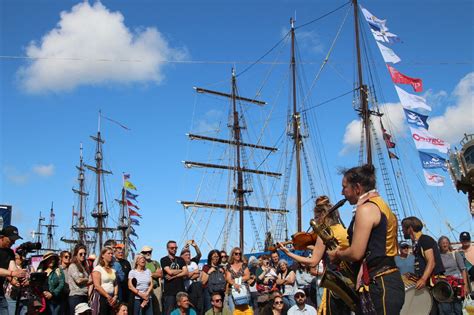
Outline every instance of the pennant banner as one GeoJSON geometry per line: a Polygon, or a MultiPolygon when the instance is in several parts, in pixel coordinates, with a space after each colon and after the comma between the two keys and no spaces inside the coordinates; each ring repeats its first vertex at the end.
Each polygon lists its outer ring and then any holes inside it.
{"type": "Polygon", "coordinates": [[[425,129],[418,128],[414,128],[410,127],[410,128],[415,145],[418,150],[423,149],[432,149],[437,150],[442,153],[447,153],[449,148],[449,144],[442,139],[436,138],[432,135],[425,129]]]}
{"type": "Polygon", "coordinates": [[[128,189],[136,190],[136,188],[131,182],[127,180],[127,181],[124,182],[124,186],[128,189]]]}
{"type": "Polygon", "coordinates": [[[137,210],[141,209],[130,201],[128,199],[127,201],[127,206],[129,207],[133,207],[137,209],[137,210]]]}
{"type": "Polygon", "coordinates": [[[378,42],[376,42],[376,43],[379,48],[383,58],[386,63],[393,63],[395,64],[401,61],[401,60],[393,51],[393,50],[385,46],[378,42]]]}
{"type": "Polygon", "coordinates": [[[129,211],[129,216],[137,216],[141,218],[141,215],[137,212],[132,209],[128,209],[129,211]]]}
{"type": "Polygon", "coordinates": [[[131,225],[140,226],[140,224],[139,220],[134,218],[130,218],[131,225]]]}
{"type": "Polygon", "coordinates": [[[130,192],[127,189],[126,192],[126,197],[127,199],[131,199],[135,201],[137,201],[136,198],[136,197],[140,196],[138,194],[134,194],[130,192]]]}
{"type": "Polygon", "coordinates": [[[123,173],[123,177],[124,181],[126,181],[130,179],[130,174],[123,173]]]}
{"type": "Polygon", "coordinates": [[[427,105],[425,98],[422,97],[417,95],[411,94],[402,89],[397,86],[395,86],[396,91],[398,95],[403,107],[407,109],[412,110],[423,109],[427,111],[431,111],[431,106],[427,105]]]}
{"type": "Polygon", "coordinates": [[[391,159],[395,159],[399,160],[399,157],[392,152],[390,151],[388,151],[389,155],[390,160],[391,159]]]}
{"type": "Polygon", "coordinates": [[[410,84],[413,88],[415,92],[422,92],[423,89],[422,80],[418,78],[412,78],[405,75],[389,65],[387,65],[387,67],[391,76],[393,82],[399,84],[410,84]]]}
{"type": "Polygon", "coordinates": [[[433,153],[429,153],[421,151],[418,151],[419,153],[421,163],[423,168],[428,169],[433,169],[440,168],[446,171],[447,169],[446,163],[446,159],[445,159],[438,155],[433,153]]]}
{"type": "Polygon", "coordinates": [[[444,177],[435,173],[431,173],[426,171],[427,170],[423,170],[426,183],[430,186],[444,186],[444,177]]]}
{"type": "Polygon", "coordinates": [[[407,123],[412,126],[418,128],[423,128],[427,130],[428,130],[429,126],[427,122],[428,116],[424,115],[418,113],[404,108],[405,115],[407,120],[407,123]]]}

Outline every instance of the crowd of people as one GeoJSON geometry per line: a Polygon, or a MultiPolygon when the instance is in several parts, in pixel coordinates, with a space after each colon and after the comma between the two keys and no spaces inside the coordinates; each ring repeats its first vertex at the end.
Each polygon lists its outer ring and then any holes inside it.
{"type": "Polygon", "coordinates": [[[442,236],[437,241],[423,233],[423,223],[416,217],[407,217],[400,221],[404,239],[412,243],[398,241],[398,219],[375,189],[375,171],[373,166],[366,165],[347,170],[343,173],[342,194],[354,208],[354,215],[347,230],[327,195],[318,197],[314,206],[315,225],[326,230],[326,238],[320,235],[309,248],[311,254],[300,256],[283,244],[277,244],[276,250],[247,258],[239,247],[233,248],[228,255],[226,251],[216,249],[209,251],[205,264],[201,264],[202,253],[194,240],[187,241],[178,255],[178,243],[169,240],[166,246],[167,255],[158,260],[154,259],[152,246],[144,246],[131,263],[124,256],[124,245],[112,240],[106,241],[97,257],[87,251],[87,246],[77,244],[72,251],[50,252],[44,254],[36,270],[24,261],[25,257],[11,249],[16,240],[21,239],[15,226],[9,226],[0,231],[0,314],[61,314],[206,315],[251,314],[274,315],[357,314],[399,314],[404,304],[406,286],[405,279],[415,279],[415,290],[423,290],[428,286],[434,297],[430,314],[462,314],[463,299],[471,294],[474,277],[474,249],[469,232],[462,232],[459,237],[461,248],[454,250],[448,237],[442,236]],[[437,290],[441,284],[451,289],[448,297],[444,290],[437,290]],[[281,258],[280,253],[284,253],[288,259],[281,258]]]}

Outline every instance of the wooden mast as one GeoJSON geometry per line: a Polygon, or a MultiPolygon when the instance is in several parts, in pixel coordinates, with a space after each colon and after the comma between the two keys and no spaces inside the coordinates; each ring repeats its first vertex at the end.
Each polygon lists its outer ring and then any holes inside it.
{"type": "Polygon", "coordinates": [[[296,81],[296,69],[295,46],[295,31],[294,22],[293,18],[290,19],[291,29],[291,60],[292,82],[292,89],[293,111],[292,119],[293,125],[293,132],[292,136],[294,141],[295,148],[296,170],[296,202],[297,224],[297,230],[298,232],[302,231],[302,209],[301,174],[301,159],[300,155],[301,147],[300,120],[300,114],[297,109],[296,81]]]}
{"type": "Polygon", "coordinates": [[[371,128],[370,123],[371,125],[370,117],[371,113],[368,107],[368,99],[367,86],[363,84],[362,67],[360,45],[358,17],[358,4],[357,0],[353,0],[354,19],[357,60],[358,76],[358,88],[359,92],[360,104],[359,112],[362,119],[364,129],[365,133],[365,141],[367,158],[366,163],[372,166],[372,149],[371,128]]]}
{"type": "Polygon", "coordinates": [[[265,106],[265,102],[238,96],[235,71],[232,68],[231,94],[199,88],[194,89],[199,93],[206,93],[220,96],[230,98],[232,102],[232,139],[230,140],[213,138],[191,134],[187,134],[191,140],[201,140],[219,142],[235,146],[235,165],[230,166],[186,161],[184,163],[186,167],[205,167],[231,170],[236,181],[236,186],[233,191],[236,199],[236,204],[225,204],[209,203],[194,201],[179,201],[185,208],[192,207],[217,208],[234,210],[239,212],[239,245],[243,252],[245,243],[244,236],[244,211],[271,212],[283,213],[289,211],[285,210],[248,206],[245,205],[245,194],[252,192],[244,188],[243,173],[251,173],[276,177],[282,176],[280,173],[269,172],[257,170],[249,169],[242,166],[241,155],[242,147],[249,147],[266,150],[274,152],[278,149],[274,148],[241,142],[241,129],[238,109],[237,108],[237,101],[241,101],[265,106]]]}

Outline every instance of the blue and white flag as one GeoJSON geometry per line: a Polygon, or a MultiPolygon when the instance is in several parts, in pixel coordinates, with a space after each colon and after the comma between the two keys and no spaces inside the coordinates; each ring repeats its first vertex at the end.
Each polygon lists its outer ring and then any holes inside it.
{"type": "Polygon", "coordinates": [[[399,42],[400,42],[400,38],[397,35],[387,31],[381,31],[375,30],[371,25],[371,31],[376,41],[392,44],[399,42]]]}
{"type": "Polygon", "coordinates": [[[139,226],[140,224],[139,220],[134,218],[130,218],[131,225],[139,226]]]}
{"type": "Polygon", "coordinates": [[[366,9],[361,6],[360,7],[362,12],[366,20],[372,28],[377,30],[380,31],[388,31],[388,29],[385,24],[386,24],[386,20],[382,20],[373,15],[373,14],[366,9]]]}
{"type": "Polygon", "coordinates": [[[423,170],[426,183],[430,186],[444,186],[444,181],[445,181],[444,177],[435,173],[431,173],[426,171],[427,170],[423,170]]]}
{"type": "Polygon", "coordinates": [[[405,115],[407,120],[407,123],[412,126],[418,128],[423,128],[427,130],[428,130],[429,126],[427,122],[428,117],[427,115],[423,115],[411,110],[404,108],[405,115]]]}
{"type": "Polygon", "coordinates": [[[433,169],[440,168],[446,171],[447,169],[446,164],[446,160],[437,154],[424,152],[422,151],[418,151],[419,153],[420,160],[423,168],[426,169],[433,169]]]}
{"type": "Polygon", "coordinates": [[[437,150],[442,153],[446,154],[449,149],[449,143],[441,139],[435,137],[427,130],[423,128],[417,128],[409,127],[412,134],[412,138],[414,142],[416,147],[418,150],[423,149],[430,149],[437,150]]]}
{"type": "Polygon", "coordinates": [[[426,103],[426,99],[420,96],[412,94],[409,93],[395,85],[395,88],[400,100],[403,107],[410,110],[423,109],[427,111],[431,111],[431,106],[430,106],[426,103]]]}
{"type": "Polygon", "coordinates": [[[135,201],[137,201],[136,198],[136,197],[140,196],[138,194],[134,194],[130,192],[127,189],[126,192],[126,197],[127,199],[131,199],[135,201]]]}

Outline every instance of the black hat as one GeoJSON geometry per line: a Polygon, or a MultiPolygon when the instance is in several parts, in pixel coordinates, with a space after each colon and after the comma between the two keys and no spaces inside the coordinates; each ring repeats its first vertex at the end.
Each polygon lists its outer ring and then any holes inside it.
{"type": "Polygon", "coordinates": [[[21,239],[23,238],[19,236],[18,229],[14,226],[6,226],[1,232],[0,230],[0,235],[2,235],[9,238],[11,241],[15,241],[19,239],[21,239]]]}
{"type": "Polygon", "coordinates": [[[411,246],[406,242],[402,241],[401,243],[400,241],[399,247],[402,248],[407,248],[411,246]]]}
{"type": "Polygon", "coordinates": [[[459,240],[460,242],[467,241],[471,241],[471,237],[469,232],[463,231],[465,232],[460,233],[459,240]]]}

